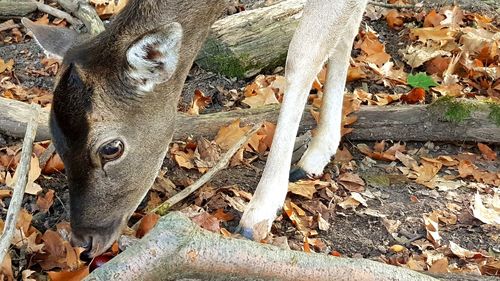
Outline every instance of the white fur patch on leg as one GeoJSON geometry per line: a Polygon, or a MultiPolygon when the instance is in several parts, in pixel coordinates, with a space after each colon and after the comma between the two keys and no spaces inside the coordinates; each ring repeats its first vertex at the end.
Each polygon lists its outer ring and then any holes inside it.
{"type": "Polygon", "coordinates": [[[256,193],[251,201],[248,205],[240,221],[240,232],[247,238],[259,241],[265,238],[270,230],[273,222],[278,214],[282,209],[283,205],[288,189],[288,182],[286,181],[279,183],[273,180],[269,181],[264,180],[264,182],[261,182],[257,188],[263,192],[259,193],[256,193]]]}

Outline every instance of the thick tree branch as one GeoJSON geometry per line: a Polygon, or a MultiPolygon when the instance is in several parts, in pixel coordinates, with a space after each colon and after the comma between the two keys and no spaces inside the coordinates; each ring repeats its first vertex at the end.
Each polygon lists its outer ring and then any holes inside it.
{"type": "MultiPolygon", "coordinates": [[[[500,128],[490,117],[491,112],[487,104],[474,102],[472,106],[479,109],[472,112],[470,117],[459,123],[449,122],[442,115],[447,111],[446,106],[420,105],[384,106],[380,107],[370,106],[362,106],[360,111],[355,113],[359,120],[353,126],[353,132],[346,137],[351,140],[384,140],[407,141],[440,141],[500,143],[500,128]]],[[[179,114],[174,139],[181,140],[189,136],[213,138],[221,126],[227,125],[239,118],[243,124],[255,124],[263,121],[276,122],[280,106],[272,105],[251,109],[247,109],[193,116],[179,114]]],[[[22,102],[0,98],[0,132],[16,137],[22,137],[25,131],[26,121],[30,117],[29,106],[22,102]]],[[[36,140],[45,140],[50,139],[48,124],[48,111],[42,111],[36,140]]],[[[303,132],[315,127],[316,124],[307,107],[302,116],[299,132],[303,132]]]]}
{"type": "Polygon", "coordinates": [[[85,280],[226,280],[313,280],[317,281],[330,280],[346,281],[381,280],[411,280],[415,281],[424,280],[438,280],[431,277],[401,267],[397,267],[363,259],[338,258],[322,254],[313,254],[281,249],[276,247],[247,240],[221,237],[221,235],[203,230],[179,213],[173,212],[161,218],[155,228],[140,241],[128,248],[109,262],[89,275],[85,280]]]}

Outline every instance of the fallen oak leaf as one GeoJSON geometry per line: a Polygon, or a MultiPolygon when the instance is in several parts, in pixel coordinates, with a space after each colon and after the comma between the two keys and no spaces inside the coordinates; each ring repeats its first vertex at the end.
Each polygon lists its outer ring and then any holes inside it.
{"type": "Polygon", "coordinates": [[[450,246],[449,247],[452,253],[458,257],[464,259],[472,259],[485,258],[490,257],[479,252],[474,252],[461,247],[457,244],[452,241],[449,242],[450,246]]]}
{"type": "Polygon", "coordinates": [[[317,181],[303,180],[299,180],[301,181],[294,182],[290,182],[288,186],[288,191],[294,194],[304,197],[308,199],[312,199],[315,192],[316,192],[315,183],[317,181]]]}
{"type": "Polygon", "coordinates": [[[215,138],[215,141],[222,149],[227,150],[240,140],[247,131],[251,128],[250,126],[240,127],[240,119],[237,119],[232,123],[226,126],[220,128],[218,133],[215,138]]]}
{"type": "Polygon", "coordinates": [[[358,175],[353,173],[347,172],[349,173],[344,173],[339,176],[339,182],[343,187],[352,192],[363,192],[365,188],[365,183],[362,178],[358,175]]]}
{"type": "Polygon", "coordinates": [[[48,274],[50,278],[51,281],[78,281],[82,280],[87,276],[89,275],[89,269],[88,265],[83,267],[75,271],[60,271],[62,272],[49,271],[48,274]]]}
{"type": "Polygon", "coordinates": [[[439,227],[438,218],[433,214],[428,215],[424,214],[423,217],[426,230],[427,234],[427,239],[433,243],[435,247],[441,246],[440,245],[442,238],[439,233],[439,227]]]}
{"type": "Polygon", "coordinates": [[[361,194],[356,192],[352,192],[350,196],[347,199],[340,203],[338,205],[344,209],[353,209],[353,210],[361,204],[362,205],[366,207],[367,207],[367,203],[365,199],[363,198],[361,194]]]}
{"type": "Polygon", "coordinates": [[[219,233],[220,231],[220,221],[216,217],[212,215],[207,212],[204,212],[191,218],[191,220],[202,228],[208,230],[212,232],[219,233]]]}
{"type": "Polygon", "coordinates": [[[473,213],[474,217],[478,219],[485,224],[489,224],[493,225],[500,226],[500,197],[497,192],[493,197],[492,203],[492,207],[488,208],[484,206],[483,201],[479,193],[476,193],[474,197],[473,213]]]}
{"type": "Polygon", "coordinates": [[[39,195],[37,196],[36,205],[39,210],[43,213],[47,213],[52,205],[53,205],[54,199],[55,191],[51,189],[50,189],[43,195],[39,195]]]}
{"type": "Polygon", "coordinates": [[[491,149],[488,145],[482,143],[478,143],[477,145],[482,154],[483,157],[487,160],[491,161],[495,161],[497,157],[497,156],[496,152],[491,149]]]}
{"type": "Polygon", "coordinates": [[[136,232],[136,236],[137,238],[141,238],[145,236],[156,224],[160,217],[158,214],[154,213],[147,213],[141,220],[136,232]]]}
{"type": "Polygon", "coordinates": [[[403,95],[402,94],[401,100],[404,102],[408,104],[412,104],[421,103],[425,102],[425,90],[422,88],[418,87],[411,90],[411,91],[403,95]]]}
{"type": "Polygon", "coordinates": [[[386,21],[389,27],[395,30],[401,30],[403,26],[404,22],[404,16],[399,13],[396,9],[392,9],[388,11],[386,15],[386,21]]]}
{"type": "Polygon", "coordinates": [[[187,114],[192,115],[199,115],[200,111],[206,108],[212,101],[212,97],[208,96],[205,95],[201,90],[197,89],[194,92],[193,98],[190,107],[187,112],[187,114]]]}
{"type": "Polygon", "coordinates": [[[445,18],[444,16],[439,14],[433,9],[425,16],[423,26],[426,27],[436,27],[440,26],[441,20],[442,22],[445,18]]]}

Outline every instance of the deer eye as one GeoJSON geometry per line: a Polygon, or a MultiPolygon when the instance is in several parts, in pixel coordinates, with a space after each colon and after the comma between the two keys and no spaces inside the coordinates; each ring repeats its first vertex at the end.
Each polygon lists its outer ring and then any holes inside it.
{"type": "Polygon", "coordinates": [[[122,141],[120,140],[113,140],[104,144],[99,148],[98,152],[102,162],[104,163],[118,159],[123,153],[124,151],[124,145],[122,141]]]}

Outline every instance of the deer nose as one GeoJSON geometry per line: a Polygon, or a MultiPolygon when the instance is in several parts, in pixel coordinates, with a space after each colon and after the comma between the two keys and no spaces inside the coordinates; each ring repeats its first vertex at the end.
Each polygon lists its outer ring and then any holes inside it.
{"type": "Polygon", "coordinates": [[[92,261],[92,255],[90,249],[87,249],[81,253],[79,258],[80,258],[81,261],[88,263],[92,261]]]}
{"type": "Polygon", "coordinates": [[[73,232],[71,238],[71,243],[72,245],[77,247],[81,247],[85,249],[80,255],[80,259],[87,262],[91,260],[92,259],[91,255],[92,245],[92,240],[93,242],[92,236],[80,236],[73,232]]]}

